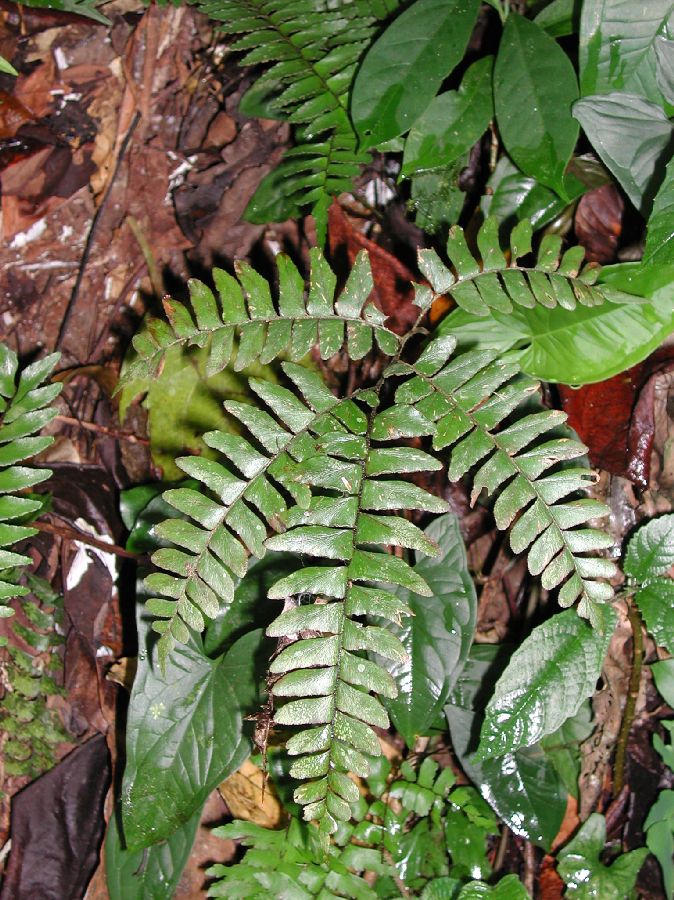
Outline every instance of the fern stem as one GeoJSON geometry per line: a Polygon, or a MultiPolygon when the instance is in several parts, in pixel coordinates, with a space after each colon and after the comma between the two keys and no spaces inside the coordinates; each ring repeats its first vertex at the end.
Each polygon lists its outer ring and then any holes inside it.
{"type": "Polygon", "coordinates": [[[642,621],[638,608],[630,599],[627,606],[627,615],[632,629],[633,639],[633,651],[628,693],[617,743],[614,767],[614,795],[619,795],[625,785],[625,770],[628,740],[634,720],[636,705],[640,687],[644,652],[642,621]]]}

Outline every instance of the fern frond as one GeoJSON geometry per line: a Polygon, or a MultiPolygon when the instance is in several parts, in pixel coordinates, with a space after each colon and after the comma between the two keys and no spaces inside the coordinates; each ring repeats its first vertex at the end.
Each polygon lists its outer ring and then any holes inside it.
{"type": "Polygon", "coordinates": [[[443,263],[436,252],[430,248],[418,252],[419,267],[437,295],[448,293],[464,311],[476,316],[488,316],[490,309],[509,314],[515,306],[530,308],[539,305],[549,308],[560,307],[573,311],[577,305],[596,306],[608,301],[616,303],[643,302],[643,299],[604,285],[595,285],[599,272],[597,266],[581,268],[585,253],[582,247],[576,246],[569,249],[561,256],[561,236],[553,234],[545,235],[540,245],[535,266],[528,268],[517,266],[517,260],[532,252],[532,228],[529,220],[523,220],[512,230],[510,238],[510,263],[499,246],[498,225],[495,219],[487,218],[480,229],[476,238],[481,261],[473,256],[467,245],[463,230],[457,225],[450,229],[447,245],[447,254],[455,270],[456,275],[443,263]]]}
{"type": "MultiPolygon", "coordinates": [[[[268,548],[318,558],[319,564],[306,566],[277,582],[268,592],[269,599],[283,599],[289,607],[268,627],[267,634],[289,642],[271,662],[270,673],[278,678],[270,688],[275,699],[286,701],[275,714],[275,724],[300,727],[287,743],[288,753],[300,757],[291,767],[291,776],[307,781],[294,792],[307,820],[318,820],[322,834],[334,833],[338,822],[351,819],[351,804],[359,800],[358,788],[346,773],[369,774],[368,756],[378,756],[382,752],[373,727],[388,728],[388,714],[375,695],[396,696],[397,688],[387,671],[362,653],[375,653],[392,661],[406,658],[398,638],[382,627],[363,625],[358,618],[370,614],[397,622],[411,610],[383,585],[400,585],[422,595],[431,593],[427,584],[403,558],[380,551],[392,545],[434,555],[438,551],[419,528],[393,511],[421,510],[435,513],[445,511],[448,504],[398,476],[441,467],[435,459],[413,448],[377,447],[377,438],[388,440],[391,411],[379,411],[377,391],[367,391],[349,402],[349,415],[341,415],[341,429],[325,435],[319,441],[320,455],[303,468],[313,496],[308,507],[294,507],[282,514],[288,530],[265,541],[268,548]]],[[[417,434],[433,431],[431,421],[415,420],[412,431],[417,434]]]]}
{"type": "Polygon", "coordinates": [[[391,374],[413,375],[396,390],[396,405],[433,422],[433,445],[436,450],[451,448],[448,477],[455,482],[477,466],[473,479],[473,503],[483,489],[490,495],[499,493],[494,505],[495,522],[501,530],[512,526],[509,539],[514,553],[527,553],[530,573],[540,576],[545,589],[559,588],[559,604],[566,608],[579,600],[579,613],[593,621],[593,605],[611,599],[614,590],[601,579],[611,578],[617,570],[610,560],[584,554],[605,549],[614,543],[609,535],[586,524],[609,513],[605,504],[591,499],[567,499],[586,489],[594,477],[588,469],[566,464],[583,456],[587,448],[577,440],[554,433],[567,420],[564,412],[539,408],[532,412],[532,401],[540,384],[520,372],[516,353],[502,356],[494,350],[468,352],[447,360],[456,345],[450,334],[433,340],[413,367],[398,363],[391,367],[391,374]],[[519,407],[523,413],[517,418],[513,417],[519,407]]]}
{"type": "Polygon", "coordinates": [[[19,494],[46,480],[53,473],[48,469],[17,465],[45,449],[53,442],[53,437],[36,435],[39,431],[53,419],[58,411],[47,407],[61,391],[62,384],[42,385],[43,381],[49,376],[59,358],[59,354],[52,354],[28,366],[18,375],[18,361],[16,355],[5,344],[0,344],[0,616],[5,617],[14,614],[5,604],[8,600],[28,593],[28,588],[8,582],[1,573],[32,563],[29,558],[5,549],[15,543],[36,534],[36,529],[22,525],[14,524],[14,520],[27,518],[41,509],[41,502],[19,494]]]}
{"type": "Polygon", "coordinates": [[[189,282],[192,311],[184,304],[169,298],[163,301],[168,320],[150,319],[146,328],[134,337],[133,344],[138,356],[124,371],[120,386],[136,378],[156,374],[171,347],[209,346],[207,374],[211,375],[223,370],[234,356],[233,369],[238,372],[255,362],[268,363],[287,351],[292,360],[301,360],[316,343],[325,360],[345,346],[351,359],[360,359],[368,353],[375,341],[384,353],[394,355],[399,348],[400,338],[384,326],[386,316],[368,299],[373,285],[368,256],[364,250],[359,255],[342,292],[335,298],[336,278],[320,251],[314,248],[311,253],[311,279],[309,291],[305,298],[304,280],[291,260],[283,254],[277,256],[279,291],[277,308],[273,302],[269,283],[246,263],[236,263],[237,279],[217,268],[213,273],[219,301],[206,285],[196,279],[189,282]]]}
{"type": "MultiPolygon", "coordinates": [[[[188,627],[200,631],[204,626],[204,616],[215,617],[222,605],[232,601],[234,590],[233,576],[242,578],[247,570],[249,555],[262,558],[268,531],[282,529],[287,506],[284,496],[291,496],[299,509],[311,508],[311,485],[320,484],[327,488],[342,490],[355,471],[352,463],[332,463],[326,452],[333,444],[348,445],[348,429],[361,420],[363,414],[353,400],[336,398],[325,386],[319,375],[302,367],[286,362],[282,369],[304,399],[284,387],[251,378],[250,386],[270,413],[253,405],[229,400],[224,406],[251,434],[256,446],[241,436],[218,431],[204,435],[205,442],[223,456],[226,464],[192,456],[178,459],[176,464],[188,475],[201,483],[200,489],[179,488],[166,491],[162,498],[190,520],[170,519],[156,526],[157,535],[175,546],[158,549],[151,559],[162,571],[147,576],[146,585],[153,594],[146,607],[158,618],[152,626],[160,635],[159,654],[162,665],[175,642],[187,642],[188,627]]],[[[334,502],[328,517],[337,521],[346,514],[343,503],[334,502]]]]}
{"type": "Polygon", "coordinates": [[[297,206],[312,206],[317,219],[319,243],[323,243],[330,199],[339,192],[352,189],[352,180],[369,157],[358,150],[358,141],[348,114],[348,94],[358,60],[372,38],[378,21],[387,16],[398,4],[396,0],[200,0],[199,7],[212,19],[220,23],[224,33],[237,36],[231,49],[243,53],[242,65],[271,64],[255,84],[255,92],[267,97],[270,111],[299,127],[295,150],[286,156],[273,176],[275,185],[280,185],[289,202],[297,206]]]}

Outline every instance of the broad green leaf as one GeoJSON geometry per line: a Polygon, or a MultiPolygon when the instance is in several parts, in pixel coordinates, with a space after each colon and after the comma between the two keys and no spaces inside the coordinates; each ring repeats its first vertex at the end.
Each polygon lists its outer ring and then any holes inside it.
{"type": "Polygon", "coordinates": [[[492,84],[493,57],[487,56],[477,61],[466,71],[458,90],[445,92],[434,98],[412,126],[405,145],[401,174],[407,175],[426,169],[439,168],[456,160],[469,150],[486,130],[493,115],[492,84]]]}
{"type": "Polygon", "coordinates": [[[658,860],[662,873],[666,897],[671,898],[674,894],[674,790],[663,790],[659,794],[657,799],[649,811],[644,827],[647,847],[658,860]]]}
{"type": "Polygon", "coordinates": [[[534,19],[535,23],[553,37],[557,38],[573,34],[578,31],[582,4],[582,0],[553,0],[539,11],[534,19]]]}
{"type": "MultiPolygon", "coordinates": [[[[674,42],[671,38],[674,28],[667,28],[667,37],[661,34],[657,36],[655,42],[656,68],[656,82],[665,100],[670,106],[674,105],[674,42]]],[[[667,25],[674,25],[671,16],[667,25]]]]}
{"type": "MultiPolygon", "coordinates": [[[[256,662],[263,636],[261,629],[241,637],[225,655],[213,661],[205,655],[199,639],[190,638],[189,643],[178,645],[167,661],[165,677],[161,675],[155,643],[151,651],[142,648],[131,696],[127,726],[126,763],[122,788],[122,819],[125,842],[130,850],[135,851],[166,839],[189,820],[215,786],[239,767],[249,754],[250,742],[243,732],[243,717],[254,709],[258,701],[258,677],[256,662]]],[[[139,623],[139,646],[146,649],[151,633],[142,619],[139,623]]]]}
{"type": "Polygon", "coordinates": [[[456,900],[504,900],[529,900],[529,896],[524,886],[516,875],[507,875],[499,880],[494,886],[481,881],[474,881],[465,885],[457,896],[456,900]]]}
{"type": "Polygon", "coordinates": [[[648,221],[646,240],[642,262],[644,268],[654,268],[674,264],[674,158],[668,164],[665,177],[655,197],[651,214],[648,221]]]}
{"type": "Polygon", "coordinates": [[[639,528],[628,543],[624,564],[624,572],[642,584],[650,579],[663,574],[674,565],[674,513],[653,518],[639,528]]]}
{"type": "Polygon", "coordinates": [[[578,780],[580,772],[580,744],[589,737],[593,729],[591,704],[585,701],[581,706],[577,714],[565,721],[561,727],[541,740],[541,745],[546,755],[555,768],[567,792],[578,800],[578,780]]]}
{"type": "Polygon", "coordinates": [[[351,115],[364,149],[390,140],[407,131],[433,98],[441,84],[462,58],[478,13],[479,0],[415,0],[383,33],[369,49],[356,75],[351,98],[351,115]]]}
{"type": "MultiPolygon", "coordinates": [[[[462,310],[456,310],[444,319],[438,329],[439,334],[454,334],[461,347],[493,347],[505,350],[516,347],[522,348],[519,364],[525,373],[545,381],[572,384],[586,384],[605,380],[646,358],[674,329],[674,285],[668,285],[654,293],[649,303],[620,305],[609,303],[594,307],[578,307],[572,311],[560,308],[548,309],[539,305],[532,309],[515,308],[509,315],[490,310],[488,317],[471,316],[462,310]]],[[[622,287],[617,278],[611,284],[622,287]]]]}
{"type": "Polygon", "coordinates": [[[571,106],[578,97],[578,86],[572,64],[562,49],[539,26],[517,14],[511,12],[506,22],[494,68],[494,97],[496,117],[502,139],[510,156],[523,172],[565,197],[564,171],[574,149],[578,134],[578,127],[571,114],[571,106]]]}
{"type": "Polygon", "coordinates": [[[512,752],[521,747],[532,745],[557,729],[571,716],[575,715],[584,700],[594,692],[617,616],[610,606],[603,607],[604,618],[603,632],[593,628],[572,609],[563,611],[536,628],[515,652],[496,686],[494,694],[487,706],[477,758],[482,760],[512,752]]]}
{"type": "Polygon", "coordinates": [[[662,109],[657,105],[634,94],[616,92],[608,94],[588,96],[574,104],[573,112],[599,156],[621,185],[635,207],[647,217],[651,209],[654,196],[662,180],[669,155],[668,149],[672,136],[672,126],[662,109]]]}
{"type": "Polygon", "coordinates": [[[536,229],[542,227],[560,215],[567,205],[567,201],[560,198],[553,191],[539,183],[536,179],[525,175],[504,155],[498,162],[495,170],[488,182],[488,186],[492,191],[492,195],[484,195],[481,201],[481,207],[484,214],[496,219],[504,232],[518,221],[526,220],[531,222],[532,228],[536,229]]]}
{"type": "Polygon", "coordinates": [[[674,580],[662,578],[655,578],[637,592],[634,599],[642,616],[647,629],[658,645],[667,649],[670,653],[674,652],[674,580]]]}
{"type": "Polygon", "coordinates": [[[134,852],[127,850],[122,843],[118,826],[118,815],[114,812],[109,821],[105,841],[106,886],[111,900],[172,900],[182,872],[190,854],[202,812],[200,805],[194,815],[163,842],[134,852]]]}
{"type": "Polygon", "coordinates": [[[631,895],[639,871],[648,853],[648,848],[643,848],[621,855],[609,866],[605,866],[600,859],[606,844],[606,825],[604,816],[593,812],[574,837],[558,854],[558,872],[567,884],[569,896],[582,900],[623,900],[631,895]]]}
{"type": "Polygon", "coordinates": [[[639,95],[655,103],[662,103],[662,96],[657,84],[656,71],[656,37],[664,32],[673,10],[672,0],[650,0],[643,4],[621,0],[584,0],[581,14],[579,55],[581,95],[605,94],[615,91],[624,91],[639,95]]]}
{"type": "Polygon", "coordinates": [[[674,708],[674,659],[667,659],[652,664],[650,667],[657,689],[665,701],[669,706],[674,708]]]}
{"type": "Polygon", "coordinates": [[[504,648],[493,645],[474,645],[445,710],[454,749],[463,769],[498,815],[513,832],[547,849],[551,846],[563,819],[567,801],[566,793],[554,767],[538,745],[502,757],[475,762],[473,752],[477,745],[484,707],[488,694],[506,661],[503,657],[504,648]]]}
{"type": "Polygon", "coordinates": [[[456,515],[449,513],[435,520],[425,531],[427,537],[436,542],[441,553],[435,558],[421,557],[414,569],[425,579],[432,591],[432,596],[422,598],[408,591],[398,591],[399,595],[410,607],[414,615],[405,619],[402,627],[389,626],[399,637],[408,655],[407,660],[387,667],[397,682],[399,692],[396,699],[382,699],[396,727],[411,749],[418,736],[427,735],[444,706],[469,652],[475,625],[477,600],[456,515]]]}

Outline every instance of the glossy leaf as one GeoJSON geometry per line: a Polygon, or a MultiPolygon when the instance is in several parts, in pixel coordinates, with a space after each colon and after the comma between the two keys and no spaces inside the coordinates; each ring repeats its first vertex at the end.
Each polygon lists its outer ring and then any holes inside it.
{"type": "Polygon", "coordinates": [[[479,4],[476,0],[417,0],[395,19],[369,49],[357,73],[351,97],[351,115],[363,147],[371,147],[394,138],[408,130],[434,97],[443,80],[461,60],[477,16],[479,4]]]}
{"type": "Polygon", "coordinates": [[[571,114],[571,107],[578,96],[577,80],[571,62],[555,41],[536,24],[517,14],[511,14],[506,21],[494,69],[494,101],[499,130],[509,155],[525,174],[535,178],[561,195],[565,195],[563,176],[578,136],[578,128],[571,114]]]}
{"type": "Polygon", "coordinates": [[[665,574],[674,564],[674,515],[670,514],[653,518],[639,528],[629,541],[623,567],[626,574],[642,584],[657,576],[665,574]]]}
{"type": "Polygon", "coordinates": [[[537,25],[547,32],[551,36],[557,38],[573,34],[578,31],[582,4],[582,0],[552,0],[537,13],[534,19],[537,25]]]}
{"type": "Polygon", "coordinates": [[[648,853],[647,849],[643,848],[620,855],[610,866],[605,866],[600,860],[606,844],[606,824],[603,815],[593,813],[581,827],[571,841],[558,852],[558,872],[566,883],[570,892],[580,900],[591,900],[598,897],[608,900],[622,900],[630,895],[634,887],[638,873],[648,853]]]}
{"type": "Polygon", "coordinates": [[[433,522],[424,533],[441,548],[438,556],[417,561],[416,569],[433,591],[430,597],[420,598],[408,592],[403,594],[413,614],[403,625],[392,629],[399,637],[407,654],[407,659],[388,668],[398,685],[398,697],[383,700],[397,730],[402,734],[409,748],[413,747],[417,736],[427,735],[442,709],[468,655],[475,625],[477,602],[457,519],[453,514],[448,513],[433,522]]]}
{"type": "Polygon", "coordinates": [[[650,667],[657,689],[667,704],[674,708],[674,658],[653,663],[650,667]]]}
{"type": "Polygon", "coordinates": [[[496,884],[490,885],[485,882],[473,881],[463,887],[457,896],[457,900],[481,900],[485,898],[489,900],[528,900],[529,896],[523,884],[516,875],[507,875],[499,880],[496,884]]]}
{"type": "Polygon", "coordinates": [[[674,158],[668,164],[665,177],[655,197],[651,214],[648,221],[646,240],[642,262],[642,266],[647,269],[655,269],[667,265],[674,265],[674,158]]]}
{"type": "MultiPolygon", "coordinates": [[[[200,643],[194,639],[177,647],[167,664],[165,677],[159,671],[156,643],[151,651],[141,649],[138,669],[133,685],[127,728],[126,763],[122,788],[122,819],[125,844],[133,852],[167,839],[189,821],[214,787],[239,767],[250,751],[250,742],[243,732],[243,717],[253,711],[258,701],[255,657],[263,634],[258,630],[245,635],[222,657],[212,660],[205,655],[200,643]]],[[[142,649],[150,632],[143,628],[139,641],[142,649]]]]}
{"type": "Polygon", "coordinates": [[[405,144],[402,167],[402,175],[409,175],[419,171],[445,166],[461,157],[485,132],[493,115],[492,82],[493,57],[487,56],[472,64],[466,72],[457,91],[448,91],[434,98],[419,118],[413,123],[405,144]]]}
{"type": "Polygon", "coordinates": [[[508,666],[497,683],[494,694],[487,706],[478,753],[479,760],[502,755],[535,743],[558,728],[571,716],[575,715],[583,701],[594,692],[617,616],[608,605],[604,610],[604,631],[592,628],[571,610],[561,612],[534,630],[513,655],[508,666]]]}
{"type": "Polygon", "coordinates": [[[672,137],[672,126],[661,107],[635,94],[615,92],[608,94],[587,96],[573,105],[573,112],[599,156],[618,181],[635,207],[646,216],[650,213],[654,196],[663,178],[665,166],[668,160],[667,150],[672,137]]]}
{"type": "Polygon", "coordinates": [[[191,851],[202,811],[200,806],[190,819],[163,842],[134,852],[127,850],[122,843],[118,826],[118,816],[114,812],[109,821],[105,841],[105,857],[106,883],[110,900],[171,900],[191,851]]]}
{"type": "Polygon", "coordinates": [[[592,713],[589,701],[581,705],[577,714],[569,718],[554,732],[541,740],[541,746],[557,772],[567,792],[578,800],[578,780],[580,773],[580,744],[589,737],[593,730],[592,713]]]}
{"type": "Polygon", "coordinates": [[[491,689],[507,660],[503,658],[503,648],[493,645],[474,645],[465,667],[458,680],[445,711],[454,749],[463,769],[505,824],[515,833],[547,849],[555,839],[564,816],[567,801],[566,792],[554,766],[539,745],[522,749],[499,758],[490,758],[480,762],[475,762],[474,755],[483,718],[484,705],[491,689]]]}
{"type": "Polygon", "coordinates": [[[674,790],[662,790],[650,809],[644,825],[647,846],[650,851],[657,859],[661,869],[665,890],[665,897],[671,897],[674,893],[674,790]]]}
{"type": "Polygon", "coordinates": [[[480,204],[484,214],[495,218],[502,225],[512,227],[517,221],[530,220],[533,230],[542,227],[560,215],[568,203],[535,179],[524,174],[504,155],[497,163],[496,168],[487,185],[494,193],[483,196],[480,204]]]}
{"type": "Polygon", "coordinates": [[[657,85],[656,66],[656,44],[658,35],[663,33],[672,14],[671,0],[651,0],[643,6],[618,0],[584,0],[581,14],[579,55],[581,88],[583,96],[621,91],[637,94],[655,103],[662,104],[662,95],[657,85]]]}

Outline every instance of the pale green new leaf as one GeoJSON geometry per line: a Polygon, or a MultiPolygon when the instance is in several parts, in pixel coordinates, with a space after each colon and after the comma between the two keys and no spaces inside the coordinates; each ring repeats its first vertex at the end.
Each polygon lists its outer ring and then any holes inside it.
{"type": "Polygon", "coordinates": [[[481,759],[502,755],[535,743],[558,728],[571,716],[575,715],[582,703],[595,689],[605,655],[617,618],[612,608],[607,606],[602,609],[603,627],[594,629],[570,610],[558,614],[534,630],[513,655],[505,671],[497,683],[494,694],[487,706],[477,758],[481,759]]]}

